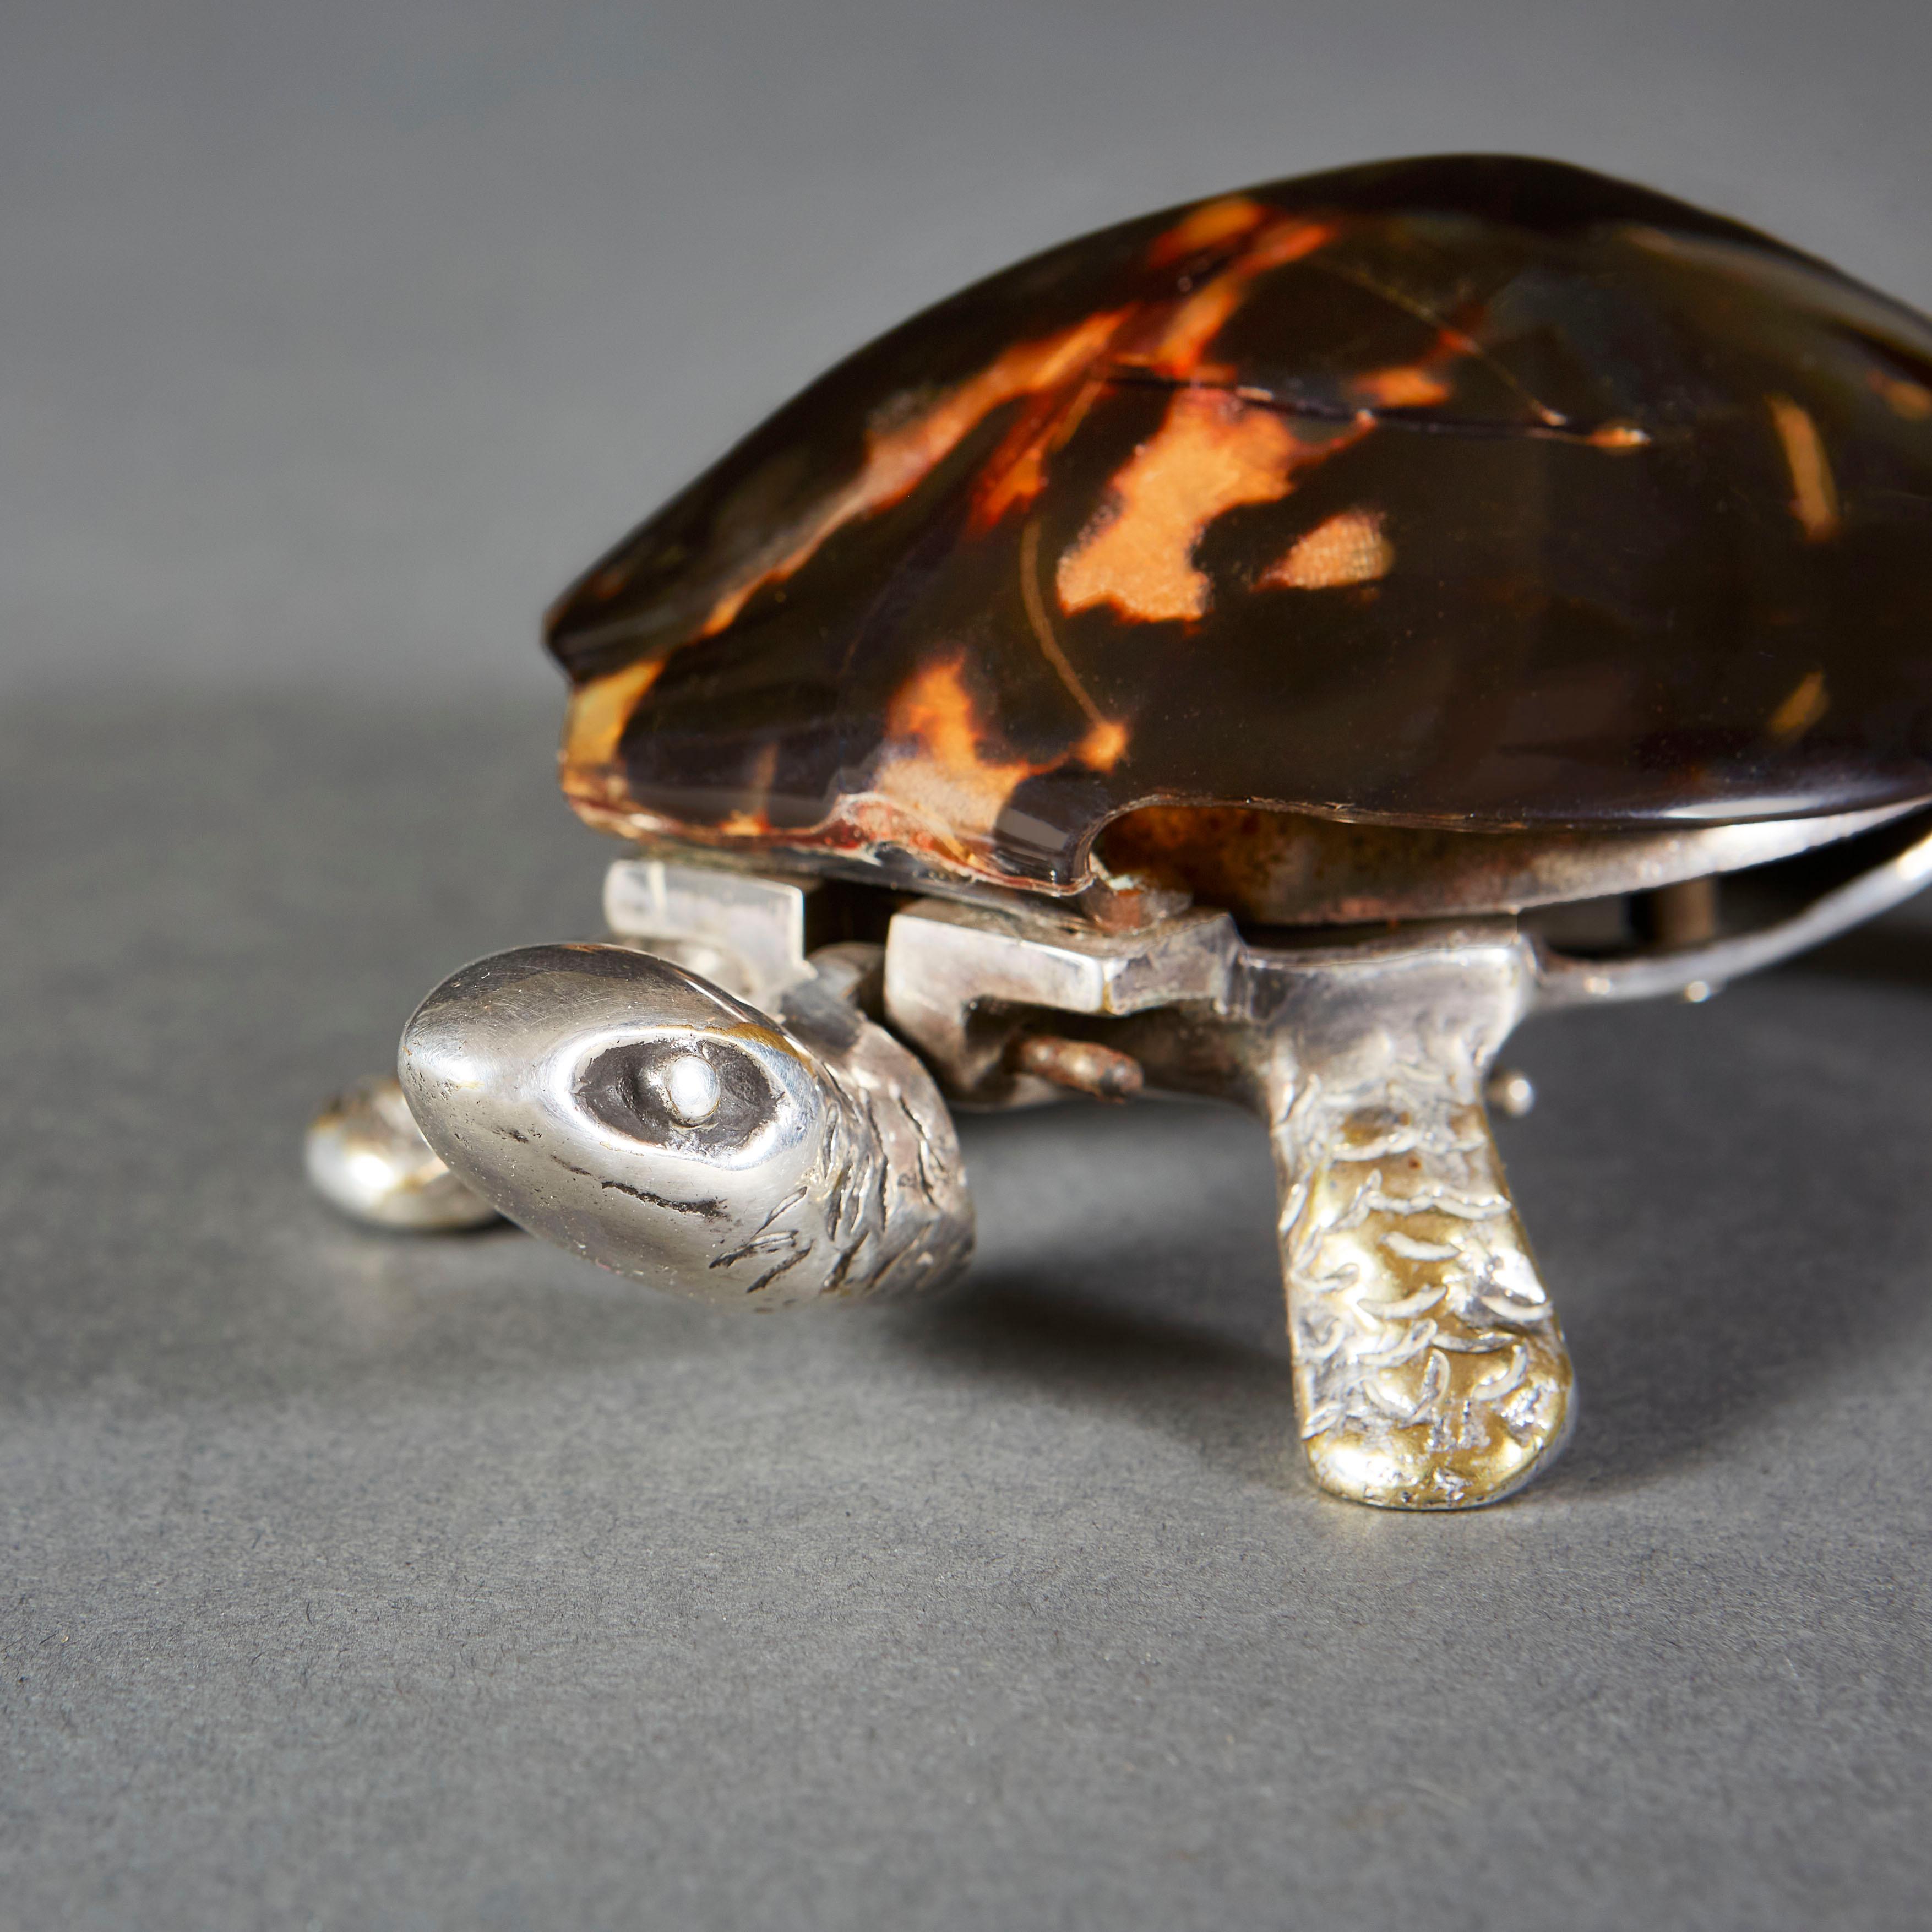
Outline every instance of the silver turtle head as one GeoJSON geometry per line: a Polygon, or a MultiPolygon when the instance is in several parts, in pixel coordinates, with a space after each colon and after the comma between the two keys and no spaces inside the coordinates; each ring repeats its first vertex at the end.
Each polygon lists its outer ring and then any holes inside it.
{"type": "Polygon", "coordinates": [[[850,1010],[828,999],[808,1006],[802,1024],[785,1025],[668,961],[622,946],[586,944],[523,948],[466,966],[430,994],[404,1028],[398,1070],[412,1113],[436,1152],[498,1210],[536,1233],[613,1269],[687,1295],[739,1306],[788,1305],[933,1281],[952,1271],[970,1248],[970,1213],[949,1118],[932,1082],[911,1055],[850,1010]]]}

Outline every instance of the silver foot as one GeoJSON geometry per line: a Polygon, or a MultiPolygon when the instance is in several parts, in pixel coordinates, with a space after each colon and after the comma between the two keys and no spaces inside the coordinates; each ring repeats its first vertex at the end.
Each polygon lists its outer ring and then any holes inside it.
{"type": "Polygon", "coordinates": [[[1528,950],[1513,934],[1488,944],[1463,934],[1444,946],[1282,970],[1260,1071],[1281,1189],[1280,1234],[1301,1435],[1316,1479],[1336,1495],[1388,1508],[1455,1509],[1499,1500],[1529,1480],[1559,1453],[1574,1417],[1573,1375],[1558,1322],[1508,1189],[1484,1111],[1484,1080],[1496,1052],[1528,1005],[1532,987],[1528,950]]]}
{"type": "Polygon", "coordinates": [[[434,1148],[478,1192],[524,1227],[603,1265],[686,1295],[737,1306],[792,1306],[936,1283],[963,1267],[973,1241],[972,1210],[950,1117],[918,1060],[848,1002],[860,982],[848,957],[827,960],[760,1010],[669,961],[622,946],[586,944],[524,948],[466,968],[430,994],[404,1030],[399,1065],[410,1107],[434,1148]]]}
{"type": "Polygon", "coordinates": [[[305,1143],[306,1166],[311,1183],[330,1203],[356,1220],[388,1228],[448,1232],[484,1226],[498,1219],[496,1210],[457,1177],[423,1137],[393,1076],[365,1077],[327,1103],[310,1126],[305,1143]]]}

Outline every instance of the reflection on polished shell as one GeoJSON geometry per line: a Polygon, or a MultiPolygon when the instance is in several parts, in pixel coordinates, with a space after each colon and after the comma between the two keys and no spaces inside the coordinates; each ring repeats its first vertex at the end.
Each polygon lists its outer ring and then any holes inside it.
{"type": "Polygon", "coordinates": [[[609,829],[866,860],[904,854],[922,866],[1060,892],[1085,884],[1099,828],[1136,806],[1220,802],[1460,830],[1701,822],[1846,812],[1932,791],[1932,324],[1761,235],[1652,193],[1554,163],[1468,156],[1394,163],[1273,184],[1124,224],[1050,251],[962,292],[863,350],[806,390],[585,575],[553,613],[549,641],[574,682],[563,781],[579,812],[609,829]]]}

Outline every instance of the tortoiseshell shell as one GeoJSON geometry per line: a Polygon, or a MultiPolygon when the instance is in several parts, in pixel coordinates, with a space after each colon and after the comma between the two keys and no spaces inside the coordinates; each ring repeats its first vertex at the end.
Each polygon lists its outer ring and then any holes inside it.
{"type": "Polygon", "coordinates": [[[1548,161],[1456,156],[1373,165],[1262,187],[1118,226],[1049,251],[963,291],[863,349],[808,388],[585,574],[552,614],[548,642],[575,685],[562,760],[566,790],[586,818],[614,830],[790,850],[1066,892],[1086,882],[1095,833],[1115,814],[1148,802],[1249,802],[1360,820],[1471,829],[1734,820],[1841,811],[1932,794],[1932,323],[1757,232],[1640,188],[1548,161]]]}

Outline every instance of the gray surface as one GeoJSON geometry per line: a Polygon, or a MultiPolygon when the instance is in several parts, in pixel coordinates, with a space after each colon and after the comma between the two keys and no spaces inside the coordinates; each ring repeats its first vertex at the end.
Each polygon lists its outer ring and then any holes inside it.
{"type": "Polygon", "coordinates": [[[1552,1020],[1520,1041],[1544,1101],[1506,1147],[1584,1378],[1584,1420],[1556,1478],[1486,1516],[1405,1519],[1322,1499],[1294,1465],[1263,1137],[1238,1116],[1177,1106],[969,1123],[984,1253],[965,1288],[929,1306],[765,1320],[654,1299],[509,1233],[440,1242],[360,1233],[304,1196],[296,1145],[309,1105],[339,1075],[380,1063],[414,995],[470,953],[589,927],[603,844],[574,828],[548,790],[548,705],[188,704],[158,696],[16,706],[5,726],[0,1233],[4,1776],[0,1924],[12,1927],[1277,1927],[1339,1921],[1460,1927],[1896,1927],[1924,1923],[1927,1623],[1932,934],[1903,926],[1712,1003],[1552,1020]]]}
{"type": "Polygon", "coordinates": [[[930,1307],[767,1322],[650,1300],[507,1234],[440,1244],[368,1236],[329,1218],[299,1184],[299,1127],[332,1082],[383,1061],[412,1000],[466,956],[589,928],[604,848],[568,823],[547,777],[556,699],[530,642],[534,611],[589,555],[818,367],[919,302],[1064,233],[1198,191],[1386,152],[1510,146],[1626,171],[1760,222],[1932,306],[1931,9],[1898,4],[1330,4],[464,5],[101,5],[15,0],[0,20],[0,1928],[955,1927],[1916,1927],[1932,1870],[1925,1822],[1932,945],[1908,925],[1708,1006],[1580,1016],[1523,1039],[1545,1104],[1505,1140],[1585,1382],[1582,1432],[1554,1480],[1478,1519],[1383,1517],[1318,1498],[1294,1468],[1262,1138],[1238,1118],[1175,1107],[974,1124],[986,1240],[974,1280],[930,1307]]]}

